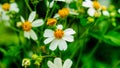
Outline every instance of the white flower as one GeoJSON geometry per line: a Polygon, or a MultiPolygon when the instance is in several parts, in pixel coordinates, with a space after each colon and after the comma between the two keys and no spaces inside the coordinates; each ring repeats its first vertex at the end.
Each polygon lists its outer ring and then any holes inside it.
{"type": "Polygon", "coordinates": [[[18,13],[19,11],[19,9],[16,3],[14,2],[15,3],[12,3],[8,4],[10,3],[5,3],[1,5],[0,4],[0,8],[1,20],[5,22],[5,25],[9,26],[11,24],[9,23],[10,17],[7,13],[11,12],[15,12],[18,13]]]}
{"type": "Polygon", "coordinates": [[[105,6],[102,5],[97,1],[86,0],[82,3],[82,7],[83,6],[88,8],[87,14],[88,12],[88,15],[93,17],[94,16],[101,15],[101,10],[102,12],[102,14],[105,16],[109,16],[109,12],[107,11],[105,6]]]}
{"type": "Polygon", "coordinates": [[[62,66],[62,62],[61,58],[55,58],[54,61],[54,63],[53,63],[50,61],[47,62],[48,67],[51,68],[71,68],[72,64],[72,61],[70,59],[66,59],[63,65],[62,66]]]}
{"type": "Polygon", "coordinates": [[[71,42],[75,41],[74,40],[74,37],[71,35],[75,34],[75,31],[73,29],[69,28],[63,31],[62,28],[64,27],[62,25],[58,25],[56,30],[55,31],[48,29],[46,29],[44,33],[44,37],[48,37],[47,38],[45,41],[44,39],[44,43],[47,44],[51,42],[50,46],[49,47],[50,50],[54,51],[57,47],[58,46],[60,50],[66,50],[67,49],[67,45],[66,41],[71,42]]]}
{"type": "Polygon", "coordinates": [[[34,10],[33,12],[31,12],[29,17],[28,20],[29,21],[25,21],[23,17],[22,16],[20,17],[22,22],[23,22],[22,27],[24,31],[24,36],[29,39],[30,39],[30,36],[33,40],[37,40],[38,39],[36,34],[35,33],[31,28],[34,27],[38,27],[44,24],[44,21],[42,19],[38,19],[34,21],[33,20],[35,19],[36,13],[34,10]]]}
{"type": "Polygon", "coordinates": [[[120,9],[118,9],[118,13],[120,13],[120,9]]]}
{"type": "Polygon", "coordinates": [[[8,4],[10,3],[5,3],[2,5],[0,5],[1,11],[6,12],[13,11],[17,13],[19,12],[19,7],[18,9],[17,3],[13,2],[15,3],[12,3],[8,4]]]}
{"type": "Polygon", "coordinates": [[[97,11],[97,13],[101,13],[100,10],[101,10],[101,6],[99,2],[97,1],[96,1],[87,0],[83,1],[82,5],[83,7],[87,7],[88,9],[87,13],[88,13],[89,16],[94,16],[97,11]]]}

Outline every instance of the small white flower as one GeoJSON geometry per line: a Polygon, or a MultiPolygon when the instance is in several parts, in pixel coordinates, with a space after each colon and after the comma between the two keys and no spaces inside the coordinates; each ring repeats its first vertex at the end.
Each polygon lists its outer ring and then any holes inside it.
{"type": "Polygon", "coordinates": [[[75,31],[73,29],[69,28],[63,31],[62,28],[64,27],[62,25],[58,25],[56,30],[55,31],[48,29],[46,29],[44,33],[44,37],[48,37],[47,38],[45,41],[44,39],[44,43],[47,44],[51,42],[50,46],[49,47],[50,50],[54,51],[57,47],[58,46],[60,50],[66,50],[67,49],[67,45],[66,41],[71,42],[75,41],[74,40],[74,37],[71,35],[75,34],[75,31]]]}
{"type": "Polygon", "coordinates": [[[85,0],[84,2],[83,0],[82,6],[88,8],[88,11],[87,12],[89,16],[94,16],[96,12],[100,13],[101,7],[100,3],[97,1],[85,0]]]}
{"type": "Polygon", "coordinates": [[[34,11],[32,12],[31,12],[29,17],[28,20],[29,21],[25,21],[23,17],[22,16],[20,17],[23,24],[22,23],[22,27],[24,31],[24,36],[29,39],[32,38],[33,40],[37,40],[38,39],[36,34],[35,33],[32,29],[32,27],[38,27],[44,24],[44,21],[42,19],[38,19],[34,21],[36,14],[36,12],[34,11]]]}
{"type": "Polygon", "coordinates": [[[118,9],[118,13],[120,13],[120,9],[118,9]]]}
{"type": "Polygon", "coordinates": [[[5,3],[1,5],[0,4],[0,8],[1,20],[5,22],[5,25],[9,26],[11,24],[9,23],[10,17],[7,13],[11,12],[15,12],[18,13],[19,11],[19,9],[16,3],[14,2],[15,3],[12,3],[8,4],[10,3],[5,3]]]}
{"type": "Polygon", "coordinates": [[[53,63],[50,61],[47,62],[48,67],[51,68],[71,68],[72,64],[72,61],[70,59],[66,59],[63,65],[62,66],[62,62],[61,58],[55,58],[54,61],[54,63],[53,63]]]}

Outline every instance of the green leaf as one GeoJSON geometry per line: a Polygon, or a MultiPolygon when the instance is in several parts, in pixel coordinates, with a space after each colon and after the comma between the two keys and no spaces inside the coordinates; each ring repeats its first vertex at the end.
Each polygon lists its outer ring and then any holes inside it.
{"type": "Polygon", "coordinates": [[[119,45],[120,47],[120,33],[119,33],[115,31],[110,31],[107,35],[103,36],[107,39],[108,39],[117,45],[119,45]]]}

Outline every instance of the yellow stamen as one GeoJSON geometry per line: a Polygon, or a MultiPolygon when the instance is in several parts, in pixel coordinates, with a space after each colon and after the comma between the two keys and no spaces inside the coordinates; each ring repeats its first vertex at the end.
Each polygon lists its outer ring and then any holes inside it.
{"type": "Polygon", "coordinates": [[[30,30],[32,27],[31,23],[28,21],[27,21],[23,23],[22,27],[24,31],[30,31],[30,30]]]}
{"type": "Polygon", "coordinates": [[[8,11],[10,8],[10,4],[6,3],[5,2],[2,6],[2,8],[6,11],[8,11]]]}
{"type": "Polygon", "coordinates": [[[50,18],[49,20],[48,18],[47,25],[52,26],[57,23],[57,20],[54,18],[50,18]]]}
{"type": "Polygon", "coordinates": [[[97,10],[101,8],[99,7],[101,7],[99,2],[97,1],[93,1],[93,7],[97,10]]]}
{"type": "Polygon", "coordinates": [[[102,9],[103,11],[107,10],[106,6],[102,6],[102,9]]]}
{"type": "Polygon", "coordinates": [[[62,38],[64,34],[63,30],[57,29],[54,33],[54,35],[57,39],[61,39],[62,38]]]}
{"type": "Polygon", "coordinates": [[[59,16],[63,18],[66,17],[69,13],[69,9],[68,8],[64,8],[60,10],[59,9],[58,14],[61,15],[59,16]]]}

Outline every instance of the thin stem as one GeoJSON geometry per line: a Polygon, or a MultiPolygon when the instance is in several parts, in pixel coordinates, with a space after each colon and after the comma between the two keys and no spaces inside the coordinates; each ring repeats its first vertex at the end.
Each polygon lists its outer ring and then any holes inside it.
{"type": "Polygon", "coordinates": [[[28,5],[28,0],[25,0],[25,2],[29,10],[32,12],[32,10],[29,4],[28,5]]]}
{"type": "MultiPolygon", "coordinates": [[[[93,55],[99,46],[99,45],[101,42],[101,40],[99,40],[96,45],[91,52],[88,57],[87,60],[89,60],[93,55]]],[[[85,62],[87,63],[83,64],[81,68],[85,68],[85,65],[89,62],[85,62]]]]}
{"type": "Polygon", "coordinates": [[[76,65],[75,68],[78,68],[79,63],[82,55],[83,47],[80,49],[80,54],[76,65]]]}
{"type": "MultiPolygon", "coordinates": [[[[82,38],[88,33],[89,29],[90,28],[86,29],[86,31],[79,37],[78,42],[79,40],[80,39],[82,38]]],[[[72,59],[78,50],[79,50],[80,46],[80,44],[71,56],[70,58],[72,59]]]]}
{"type": "Polygon", "coordinates": [[[45,18],[45,23],[47,20],[48,14],[50,10],[50,8],[48,6],[47,11],[45,18]]]}

